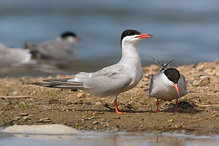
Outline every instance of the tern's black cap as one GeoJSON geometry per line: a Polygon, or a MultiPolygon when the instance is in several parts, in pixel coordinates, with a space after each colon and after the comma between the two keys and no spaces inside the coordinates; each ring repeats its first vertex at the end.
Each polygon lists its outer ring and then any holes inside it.
{"type": "Polygon", "coordinates": [[[127,36],[138,35],[142,34],[139,32],[140,31],[129,29],[128,29],[124,31],[121,36],[121,42],[123,38],[127,36]]]}
{"type": "Polygon", "coordinates": [[[60,36],[62,38],[66,38],[70,36],[75,37],[76,37],[76,34],[70,31],[65,31],[67,32],[63,32],[60,36]]]}
{"type": "Polygon", "coordinates": [[[180,77],[180,74],[178,70],[174,68],[169,68],[165,70],[164,73],[170,81],[171,81],[176,84],[176,82],[177,84],[180,77]]]}

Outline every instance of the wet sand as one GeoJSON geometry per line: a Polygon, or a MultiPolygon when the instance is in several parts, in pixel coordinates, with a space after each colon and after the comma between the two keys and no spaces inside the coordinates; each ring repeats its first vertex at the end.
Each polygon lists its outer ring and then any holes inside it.
{"type": "Polygon", "coordinates": [[[63,124],[80,130],[105,131],[110,131],[115,132],[119,131],[130,132],[149,132],[156,131],[161,133],[164,132],[177,132],[189,134],[194,134],[198,135],[203,134],[219,134],[219,90],[219,59],[213,62],[201,63],[197,65],[179,66],[176,68],[186,77],[187,89],[192,92],[179,99],[179,104],[178,113],[174,113],[175,107],[175,100],[170,102],[160,100],[160,113],[155,113],[156,109],[156,99],[147,97],[148,93],[149,83],[151,76],[159,71],[159,66],[153,65],[143,68],[144,73],[144,77],[135,88],[123,93],[118,96],[118,106],[126,113],[122,114],[116,114],[114,111],[113,99],[110,97],[96,97],[79,90],[79,91],[62,90],[36,86],[31,84],[34,82],[42,82],[43,79],[54,78],[68,78],[74,76],[63,76],[59,75],[55,77],[50,77],[46,78],[40,77],[23,77],[19,78],[7,77],[0,79],[0,127],[18,124],[18,125],[49,124],[63,124]]]}

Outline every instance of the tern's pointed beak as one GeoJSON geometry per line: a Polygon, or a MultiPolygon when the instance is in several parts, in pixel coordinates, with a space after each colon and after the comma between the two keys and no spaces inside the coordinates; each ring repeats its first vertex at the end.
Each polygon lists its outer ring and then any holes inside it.
{"type": "Polygon", "coordinates": [[[80,37],[76,37],[76,39],[78,42],[82,40],[80,37]]]}
{"type": "Polygon", "coordinates": [[[141,34],[137,36],[136,37],[136,38],[141,39],[148,38],[152,38],[153,36],[149,34],[141,34]]]}
{"type": "Polygon", "coordinates": [[[177,92],[178,96],[179,95],[178,84],[177,83],[172,85],[174,86],[174,87],[177,92]]]}

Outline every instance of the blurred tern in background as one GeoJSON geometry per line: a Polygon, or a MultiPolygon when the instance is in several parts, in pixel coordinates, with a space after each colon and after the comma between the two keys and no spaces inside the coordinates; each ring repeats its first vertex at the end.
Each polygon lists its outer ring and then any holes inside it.
{"type": "Polygon", "coordinates": [[[41,62],[45,64],[49,64],[57,66],[61,69],[67,69],[73,67],[74,63],[75,65],[76,57],[76,43],[81,40],[75,33],[68,31],[67,31],[63,33],[56,39],[58,40],[52,40],[37,44],[38,45],[30,45],[27,43],[25,44],[25,48],[30,50],[30,51],[32,55],[33,59],[35,59],[39,62],[41,62]]]}

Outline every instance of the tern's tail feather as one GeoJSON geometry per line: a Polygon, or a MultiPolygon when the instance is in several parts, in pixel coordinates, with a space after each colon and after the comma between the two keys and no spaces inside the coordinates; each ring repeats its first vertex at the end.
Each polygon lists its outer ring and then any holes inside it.
{"type": "Polygon", "coordinates": [[[39,86],[41,86],[53,88],[69,89],[73,90],[78,89],[82,89],[82,90],[86,88],[84,87],[83,83],[79,82],[68,81],[69,79],[69,78],[67,79],[61,79],[43,80],[46,82],[42,83],[31,83],[39,86]]]}
{"type": "Polygon", "coordinates": [[[162,63],[160,62],[156,59],[150,56],[149,57],[151,58],[159,65],[162,67],[162,71],[163,70],[167,69],[169,64],[175,60],[172,60],[167,63],[162,63]]]}

